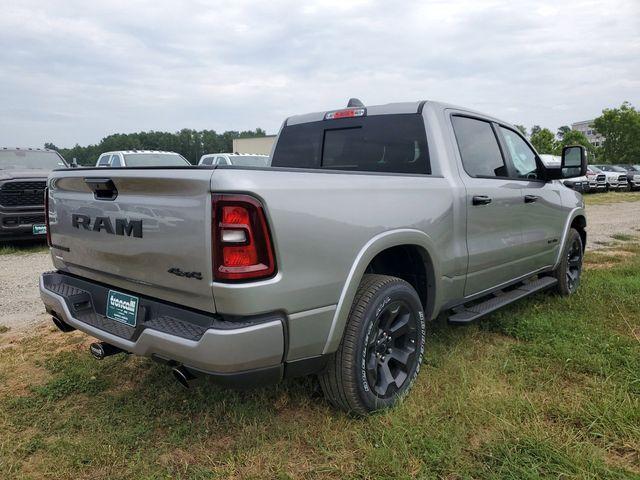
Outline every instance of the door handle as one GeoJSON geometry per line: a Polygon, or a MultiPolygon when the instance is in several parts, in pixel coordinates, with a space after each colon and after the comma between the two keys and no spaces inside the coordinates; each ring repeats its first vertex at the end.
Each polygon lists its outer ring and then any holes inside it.
{"type": "Polygon", "coordinates": [[[94,197],[98,200],[115,200],[118,194],[118,192],[112,179],[108,178],[85,178],[84,181],[88,186],[94,193],[94,197]]]}
{"type": "Polygon", "coordinates": [[[491,203],[492,199],[491,198],[487,196],[482,195],[480,196],[473,196],[472,200],[472,204],[477,206],[478,205],[486,205],[491,203]]]}
{"type": "Polygon", "coordinates": [[[534,195],[525,195],[524,198],[524,202],[527,203],[533,203],[537,201],[539,197],[534,195]]]}

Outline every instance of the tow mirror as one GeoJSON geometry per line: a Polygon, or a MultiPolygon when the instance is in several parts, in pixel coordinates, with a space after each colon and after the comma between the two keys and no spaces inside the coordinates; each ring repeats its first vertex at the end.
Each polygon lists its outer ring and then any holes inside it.
{"type": "Polygon", "coordinates": [[[74,157],[71,162],[70,166],[73,168],[78,168],[78,166],[77,159],[74,157]]]}
{"type": "Polygon", "coordinates": [[[575,145],[577,146],[565,146],[562,151],[561,164],[561,178],[570,178],[582,176],[586,175],[587,167],[586,152],[583,146],[575,145]]]}
{"type": "Polygon", "coordinates": [[[587,162],[585,147],[579,146],[567,146],[563,148],[560,165],[544,165],[544,179],[548,181],[553,180],[564,179],[584,176],[587,171],[587,162]]]}

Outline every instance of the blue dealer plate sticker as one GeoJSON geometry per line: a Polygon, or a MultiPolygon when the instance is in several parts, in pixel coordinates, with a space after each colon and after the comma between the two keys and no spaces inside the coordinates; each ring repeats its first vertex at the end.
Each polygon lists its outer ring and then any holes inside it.
{"type": "Polygon", "coordinates": [[[132,327],[136,327],[136,321],[139,301],[138,297],[133,296],[115,291],[109,290],[107,298],[106,316],[111,319],[123,323],[132,327]]]}
{"type": "Polygon", "coordinates": [[[32,227],[32,233],[35,235],[42,235],[46,234],[46,225],[42,224],[34,224],[32,227]]]}

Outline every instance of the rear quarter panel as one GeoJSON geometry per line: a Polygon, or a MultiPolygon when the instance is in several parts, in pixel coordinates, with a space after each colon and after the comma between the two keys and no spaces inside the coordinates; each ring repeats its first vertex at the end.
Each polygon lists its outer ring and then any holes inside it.
{"type": "Polygon", "coordinates": [[[422,175],[389,175],[318,172],[272,169],[241,170],[230,168],[217,168],[212,178],[212,191],[218,193],[230,192],[251,194],[261,199],[265,207],[273,239],[278,271],[274,278],[264,281],[241,284],[212,284],[217,310],[221,313],[244,315],[282,309],[289,314],[338,304],[346,284],[359,258],[367,258],[381,248],[397,244],[422,242],[423,248],[439,252],[434,261],[440,275],[456,275],[464,273],[466,263],[463,225],[456,224],[453,209],[457,186],[442,177],[422,175]],[[372,239],[379,238],[380,242],[372,246],[372,239]]]}

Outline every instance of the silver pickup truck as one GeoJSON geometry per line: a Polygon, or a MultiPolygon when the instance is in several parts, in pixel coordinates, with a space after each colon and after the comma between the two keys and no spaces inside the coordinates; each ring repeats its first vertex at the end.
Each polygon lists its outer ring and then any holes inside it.
{"type": "Polygon", "coordinates": [[[529,294],[551,288],[566,296],[578,288],[586,236],[583,196],[555,180],[585,174],[585,151],[580,147],[566,147],[559,166],[545,167],[530,144],[512,125],[481,113],[436,102],[400,103],[366,107],[354,100],[348,108],[289,117],[282,126],[268,167],[211,166],[197,167],[57,170],[48,180],[48,216],[51,252],[56,271],[41,275],[40,291],[47,310],[61,331],[78,329],[100,340],[90,347],[97,358],[125,351],[167,362],[181,383],[206,373],[225,383],[253,385],[298,375],[317,374],[326,397],[336,406],[359,415],[393,405],[412,385],[423,361],[426,323],[441,314],[454,324],[465,324],[529,294]]]}

